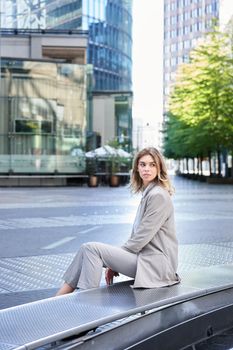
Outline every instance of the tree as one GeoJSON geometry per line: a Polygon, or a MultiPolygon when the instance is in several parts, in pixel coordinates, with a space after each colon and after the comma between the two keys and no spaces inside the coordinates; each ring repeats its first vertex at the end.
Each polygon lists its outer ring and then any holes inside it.
{"type": "MultiPolygon", "coordinates": [[[[223,149],[233,150],[233,66],[231,38],[229,33],[222,33],[215,28],[215,30],[207,34],[205,38],[190,54],[190,62],[180,66],[170,99],[170,112],[174,117],[169,126],[175,130],[168,132],[168,140],[172,133],[178,133],[174,138],[184,137],[187,148],[187,154],[195,152],[200,155],[208,154],[210,156],[210,152],[219,152],[223,149]],[[175,125],[174,118],[176,119],[175,125]]],[[[218,173],[222,173],[220,167],[218,173]]]]}

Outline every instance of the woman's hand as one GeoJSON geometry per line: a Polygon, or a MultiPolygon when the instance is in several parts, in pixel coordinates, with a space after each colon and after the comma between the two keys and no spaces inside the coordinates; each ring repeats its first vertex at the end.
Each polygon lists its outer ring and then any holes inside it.
{"type": "Polygon", "coordinates": [[[119,273],[114,271],[109,268],[106,268],[105,273],[105,277],[106,283],[107,285],[111,285],[113,282],[113,278],[119,276],[119,273]]]}

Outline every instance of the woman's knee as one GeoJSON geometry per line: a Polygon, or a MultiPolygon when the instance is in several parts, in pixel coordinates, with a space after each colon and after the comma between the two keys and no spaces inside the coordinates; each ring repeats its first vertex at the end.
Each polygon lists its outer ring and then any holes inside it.
{"type": "Polygon", "coordinates": [[[86,251],[95,251],[97,250],[98,242],[85,242],[87,243],[83,243],[80,248],[81,250],[86,251]]]}

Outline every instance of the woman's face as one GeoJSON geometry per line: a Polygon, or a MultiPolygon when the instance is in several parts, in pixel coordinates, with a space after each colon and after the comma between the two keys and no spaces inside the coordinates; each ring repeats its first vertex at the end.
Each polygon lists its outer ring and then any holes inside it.
{"type": "Polygon", "coordinates": [[[138,162],[138,171],[141,178],[143,182],[143,186],[145,187],[158,176],[156,175],[158,174],[156,165],[151,155],[146,155],[142,157],[141,157],[138,162]]]}

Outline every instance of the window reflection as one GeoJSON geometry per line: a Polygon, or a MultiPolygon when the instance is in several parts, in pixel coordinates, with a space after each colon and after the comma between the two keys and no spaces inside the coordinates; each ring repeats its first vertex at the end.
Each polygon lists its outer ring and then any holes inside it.
{"type": "Polygon", "coordinates": [[[75,172],[84,172],[84,159],[74,156],[73,149],[78,149],[82,152],[85,146],[86,108],[86,68],[80,65],[7,59],[2,59],[1,98],[0,111],[2,117],[0,121],[0,172],[33,173],[75,172]]]}

